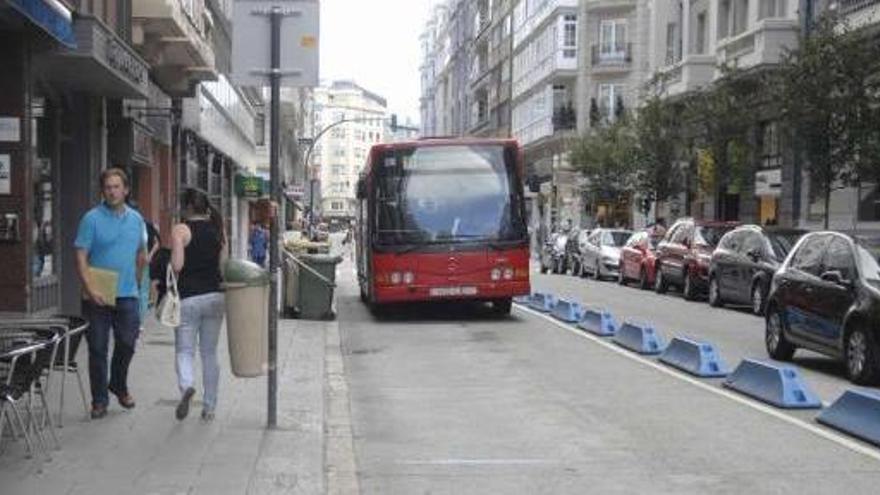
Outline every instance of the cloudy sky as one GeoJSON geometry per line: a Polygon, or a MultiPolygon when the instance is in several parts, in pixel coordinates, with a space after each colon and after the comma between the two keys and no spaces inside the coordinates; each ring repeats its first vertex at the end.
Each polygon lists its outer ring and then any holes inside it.
{"type": "Polygon", "coordinates": [[[323,84],[338,79],[351,79],[361,86],[387,99],[390,112],[397,113],[399,122],[404,123],[407,115],[415,124],[419,119],[420,74],[418,69],[420,61],[419,37],[427,20],[430,6],[438,0],[321,0],[320,53],[320,76],[323,84]]]}

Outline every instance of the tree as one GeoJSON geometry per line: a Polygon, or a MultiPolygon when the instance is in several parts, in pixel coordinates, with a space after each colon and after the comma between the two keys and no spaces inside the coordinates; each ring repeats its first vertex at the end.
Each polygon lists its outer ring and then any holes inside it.
{"type": "Polygon", "coordinates": [[[632,123],[635,140],[635,162],[633,168],[633,187],[641,196],[650,198],[654,201],[665,201],[678,195],[683,189],[682,171],[678,165],[678,158],[680,117],[675,103],[666,101],[655,95],[650,97],[640,109],[632,123]]]}
{"type": "Polygon", "coordinates": [[[636,161],[635,139],[631,127],[622,122],[617,122],[611,125],[597,127],[573,141],[569,149],[571,163],[587,180],[588,191],[592,196],[600,198],[616,198],[623,192],[632,189],[633,173],[636,161]]]}
{"type": "Polygon", "coordinates": [[[878,172],[878,148],[880,85],[877,75],[880,68],[880,47],[873,41],[862,38],[860,34],[851,30],[834,15],[825,15],[817,21],[809,36],[801,39],[799,48],[785,54],[781,66],[778,98],[782,108],[783,119],[796,137],[796,150],[801,150],[809,173],[812,191],[820,193],[824,202],[824,227],[829,228],[830,197],[833,189],[855,185],[861,180],[877,180],[880,176],[878,172]]]}

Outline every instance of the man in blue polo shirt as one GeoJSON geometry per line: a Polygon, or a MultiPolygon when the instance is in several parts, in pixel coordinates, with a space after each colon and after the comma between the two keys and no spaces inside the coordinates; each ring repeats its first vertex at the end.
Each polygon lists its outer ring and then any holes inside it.
{"type": "Polygon", "coordinates": [[[83,312],[90,324],[87,334],[89,353],[89,372],[92,396],[91,418],[96,419],[106,416],[109,401],[108,390],[116,395],[121,407],[132,409],[135,403],[127,388],[127,376],[140,328],[138,275],[146,262],[146,226],[140,214],[126,205],[125,201],[129,193],[128,177],[122,169],[112,168],[102,172],[100,179],[103,202],[86,213],[80,222],[75,243],[77,251],[77,266],[84,293],[83,312]],[[111,271],[117,274],[116,301],[106,301],[89,274],[89,267],[111,271]],[[114,337],[114,346],[108,383],[108,353],[111,329],[114,337]]]}

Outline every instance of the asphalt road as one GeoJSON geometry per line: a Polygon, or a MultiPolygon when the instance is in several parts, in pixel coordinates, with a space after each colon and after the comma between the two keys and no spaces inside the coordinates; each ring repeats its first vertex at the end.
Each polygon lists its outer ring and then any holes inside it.
{"type": "MultiPolygon", "coordinates": [[[[874,493],[880,481],[880,451],[816,425],[811,419],[815,412],[778,412],[721,389],[714,380],[693,380],[522,308],[503,320],[491,317],[487,307],[451,305],[397,307],[380,319],[370,313],[358,299],[351,264],[340,265],[337,306],[349,394],[357,472],[362,493],[393,494],[497,493],[501,494],[594,493],[874,493]]],[[[708,305],[569,276],[535,274],[533,288],[606,307],[620,316],[651,321],[664,336],[685,335],[713,341],[731,366],[744,356],[764,358],[761,320],[746,313],[712,308],[708,305]]],[[[824,359],[806,355],[798,361],[815,391],[828,402],[848,387],[837,366],[824,359]]]]}

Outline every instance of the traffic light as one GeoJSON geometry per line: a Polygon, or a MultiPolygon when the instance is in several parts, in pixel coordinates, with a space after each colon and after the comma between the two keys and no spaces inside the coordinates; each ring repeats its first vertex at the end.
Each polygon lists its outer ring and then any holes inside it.
{"type": "Polygon", "coordinates": [[[396,132],[397,130],[397,115],[395,114],[391,114],[390,121],[390,127],[392,132],[396,132]]]}

